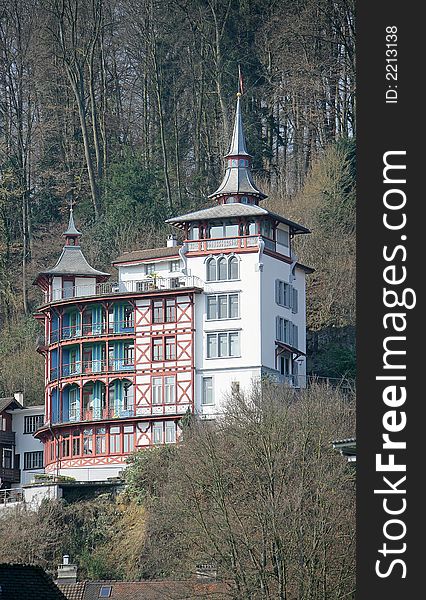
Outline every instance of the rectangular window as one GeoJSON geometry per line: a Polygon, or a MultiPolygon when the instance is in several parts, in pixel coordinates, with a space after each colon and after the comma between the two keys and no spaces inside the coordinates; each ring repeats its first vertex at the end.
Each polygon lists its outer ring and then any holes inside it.
{"type": "Polygon", "coordinates": [[[41,469],[43,468],[43,451],[37,451],[33,452],[24,452],[24,470],[41,469]]]}
{"type": "Polygon", "coordinates": [[[175,337],[166,337],[165,340],[165,359],[168,360],[175,360],[176,358],[176,341],[175,337]]]}
{"type": "Polygon", "coordinates": [[[288,247],[289,245],[289,232],[280,228],[277,228],[276,232],[277,238],[277,242],[281,245],[288,247]]]}
{"type": "Polygon", "coordinates": [[[80,456],[80,431],[77,430],[73,432],[72,445],[72,455],[75,456],[80,456]]]}
{"type": "Polygon", "coordinates": [[[207,357],[210,358],[235,357],[240,356],[240,337],[239,332],[218,332],[216,333],[211,333],[207,334],[207,357]]]}
{"type": "Polygon", "coordinates": [[[213,378],[211,377],[204,377],[202,381],[202,405],[210,405],[214,404],[213,393],[213,378]]]}
{"type": "Polygon", "coordinates": [[[118,426],[112,426],[111,428],[110,426],[109,437],[109,446],[110,450],[109,450],[111,454],[117,454],[121,453],[120,427],[118,426]]]}
{"type": "Polygon", "coordinates": [[[152,309],[153,313],[153,323],[162,323],[164,320],[163,301],[161,300],[157,300],[159,301],[153,301],[153,305],[152,309]]]}
{"type": "Polygon", "coordinates": [[[83,434],[83,451],[84,455],[92,455],[93,453],[93,430],[91,429],[84,429],[83,434]]]}
{"type": "Polygon", "coordinates": [[[288,320],[281,317],[277,317],[276,322],[276,339],[282,342],[289,344],[293,346],[298,347],[298,327],[292,323],[288,320]]]}
{"type": "Polygon", "coordinates": [[[168,443],[175,443],[176,441],[176,426],[174,421],[167,421],[165,424],[165,442],[168,443]]]}
{"type": "Polygon", "coordinates": [[[162,403],[162,396],[163,382],[162,377],[154,377],[152,380],[152,404],[156,404],[157,405],[162,403]]]}
{"type": "Polygon", "coordinates": [[[152,310],[152,317],[153,323],[176,322],[176,299],[168,299],[166,300],[159,300],[153,301],[152,310]]]}
{"type": "Polygon", "coordinates": [[[106,452],[106,429],[103,427],[99,428],[99,426],[96,430],[95,437],[95,453],[98,454],[105,454],[106,452]]]}
{"type": "Polygon", "coordinates": [[[131,306],[125,306],[124,309],[124,328],[133,328],[134,326],[134,314],[133,307],[131,306]]]}
{"type": "Polygon", "coordinates": [[[178,260],[174,260],[176,261],[170,261],[170,271],[172,272],[176,272],[180,271],[180,261],[178,260]]]}
{"type": "Polygon", "coordinates": [[[44,415],[36,415],[32,416],[24,416],[24,434],[32,434],[36,431],[43,425],[44,421],[44,415]]]}
{"type": "Polygon", "coordinates": [[[147,275],[155,272],[155,263],[150,263],[145,265],[145,274],[147,274],[147,275]]]}
{"type": "Polygon", "coordinates": [[[152,343],[152,357],[153,361],[156,361],[163,360],[163,338],[153,338],[152,343]]]}
{"type": "Polygon", "coordinates": [[[168,299],[170,300],[166,300],[166,316],[165,321],[168,322],[175,322],[176,320],[176,300],[174,299],[168,299]]]}
{"type": "Polygon", "coordinates": [[[125,453],[129,453],[133,451],[134,449],[134,426],[132,425],[128,425],[123,427],[123,452],[125,453]]]}
{"type": "Polygon", "coordinates": [[[283,282],[285,281],[276,280],[276,303],[279,305],[287,308],[291,308],[292,304],[292,287],[289,283],[283,282]]]}
{"type": "Polygon", "coordinates": [[[3,468],[7,469],[11,469],[12,467],[12,450],[7,448],[3,448],[3,465],[2,463],[3,468]]]}
{"type": "Polygon", "coordinates": [[[176,381],[174,376],[168,376],[164,378],[164,403],[167,404],[174,404],[175,402],[175,395],[176,381]]]}
{"type": "Polygon", "coordinates": [[[124,358],[123,362],[124,366],[133,366],[134,364],[134,345],[132,344],[126,344],[124,347],[124,358]]]}
{"type": "Polygon", "coordinates": [[[69,434],[64,433],[61,440],[60,445],[60,454],[61,458],[65,458],[70,456],[70,439],[69,434]]]}
{"type": "Polygon", "coordinates": [[[152,428],[152,443],[155,444],[162,444],[163,442],[163,423],[161,422],[154,422],[152,428]]]}
{"type": "Polygon", "coordinates": [[[239,294],[223,294],[221,295],[211,295],[207,296],[207,320],[224,319],[238,318],[239,314],[239,294]]]}

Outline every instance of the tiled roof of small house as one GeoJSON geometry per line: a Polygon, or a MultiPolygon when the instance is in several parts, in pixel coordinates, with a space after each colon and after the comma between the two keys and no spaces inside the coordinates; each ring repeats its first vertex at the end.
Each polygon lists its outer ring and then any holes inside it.
{"type": "Polygon", "coordinates": [[[0,564],[0,600],[68,600],[65,596],[40,566],[33,565],[13,564],[0,564]]]}
{"type": "Polygon", "coordinates": [[[66,596],[67,600],[84,600],[84,594],[85,590],[86,582],[76,582],[78,583],[64,584],[57,584],[62,593],[66,596]]]}
{"type": "Polygon", "coordinates": [[[225,594],[228,587],[226,584],[217,582],[177,581],[144,581],[132,582],[114,581],[86,582],[83,598],[83,600],[99,600],[101,587],[111,588],[109,597],[112,600],[190,600],[194,599],[204,600],[211,599],[220,600],[230,596],[225,594]]]}

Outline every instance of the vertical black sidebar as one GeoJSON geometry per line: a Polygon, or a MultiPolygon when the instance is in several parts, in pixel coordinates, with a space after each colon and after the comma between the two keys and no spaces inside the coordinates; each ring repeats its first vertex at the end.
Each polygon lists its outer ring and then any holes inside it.
{"type": "Polygon", "coordinates": [[[424,551],[425,521],[424,462],[426,438],[425,403],[424,296],[419,289],[424,286],[426,234],[423,216],[426,205],[425,120],[423,46],[426,35],[421,3],[390,0],[386,2],[359,0],[357,6],[357,139],[358,165],[357,200],[357,345],[358,367],[357,403],[358,409],[357,445],[357,596],[358,600],[415,598],[424,596],[424,551]]]}

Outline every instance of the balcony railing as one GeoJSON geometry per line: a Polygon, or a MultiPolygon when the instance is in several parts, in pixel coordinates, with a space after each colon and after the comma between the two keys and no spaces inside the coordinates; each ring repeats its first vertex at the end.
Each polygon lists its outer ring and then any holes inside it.
{"type": "Polygon", "coordinates": [[[189,252],[196,252],[223,249],[252,248],[258,246],[260,239],[263,239],[266,247],[272,250],[276,250],[276,245],[275,241],[265,237],[266,236],[252,235],[244,236],[225,238],[211,238],[189,241],[186,242],[189,252]]]}
{"type": "Polygon", "coordinates": [[[125,321],[116,321],[108,323],[104,322],[96,322],[89,324],[64,326],[60,329],[55,329],[50,332],[50,343],[52,344],[61,341],[71,340],[82,337],[89,337],[116,336],[134,333],[134,326],[133,319],[129,319],[125,321]]]}
{"type": "Polygon", "coordinates": [[[76,361],[72,363],[63,364],[60,371],[58,367],[50,368],[50,380],[57,380],[59,375],[63,378],[84,374],[110,373],[132,371],[135,369],[134,362],[127,359],[112,359],[108,361],[102,360],[76,361]]]}
{"type": "Polygon", "coordinates": [[[200,278],[193,276],[179,276],[173,277],[149,276],[142,280],[133,280],[117,282],[109,282],[86,285],[80,285],[70,288],[61,288],[53,290],[44,294],[44,301],[47,303],[76,298],[96,296],[109,296],[119,294],[151,293],[160,290],[168,290],[182,288],[203,287],[203,283],[200,278]]]}
{"type": "Polygon", "coordinates": [[[137,416],[136,410],[133,404],[130,404],[126,406],[119,406],[112,408],[95,408],[81,411],[79,407],[70,409],[68,418],[58,418],[53,420],[54,424],[73,422],[88,422],[104,420],[121,419],[137,416]]]}
{"type": "Polygon", "coordinates": [[[5,482],[10,483],[19,483],[20,481],[20,469],[1,467],[0,465],[0,479],[5,482]]]}

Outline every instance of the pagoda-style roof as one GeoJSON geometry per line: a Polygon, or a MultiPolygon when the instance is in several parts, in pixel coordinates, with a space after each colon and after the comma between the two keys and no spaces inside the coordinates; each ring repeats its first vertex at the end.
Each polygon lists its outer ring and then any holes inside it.
{"type": "Polygon", "coordinates": [[[245,166],[235,166],[233,167],[229,166],[226,170],[224,177],[218,189],[214,193],[209,195],[210,199],[222,195],[228,195],[232,196],[238,194],[246,194],[250,196],[255,196],[260,199],[266,198],[266,195],[259,190],[254,182],[250,168],[245,166]]]}
{"type": "Polygon", "coordinates": [[[93,277],[104,280],[109,278],[110,274],[93,268],[87,261],[80,247],[80,238],[82,234],[75,226],[72,207],[71,206],[68,227],[63,234],[65,238],[65,244],[59,257],[56,263],[52,268],[41,271],[33,283],[42,287],[47,284],[46,276],[74,276],[93,277]]]}
{"type": "Polygon", "coordinates": [[[56,264],[50,269],[41,272],[40,275],[76,275],[98,277],[109,277],[110,274],[96,269],[89,265],[81,250],[80,246],[64,246],[61,254],[56,264]]]}
{"type": "Polygon", "coordinates": [[[262,207],[255,205],[248,205],[240,203],[235,203],[231,204],[222,204],[169,219],[166,222],[180,228],[186,223],[196,221],[212,220],[217,219],[245,217],[269,217],[278,222],[288,225],[294,234],[301,234],[310,233],[310,230],[303,226],[285,218],[262,207]]]}

